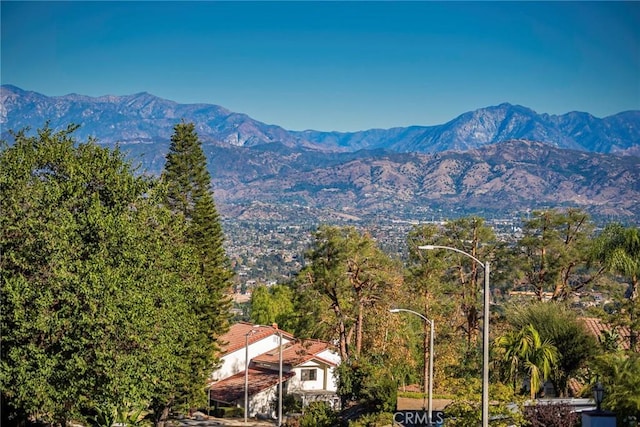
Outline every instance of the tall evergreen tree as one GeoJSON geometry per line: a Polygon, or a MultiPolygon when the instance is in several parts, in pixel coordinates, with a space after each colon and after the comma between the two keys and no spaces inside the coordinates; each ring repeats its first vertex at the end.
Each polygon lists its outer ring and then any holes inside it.
{"type": "Polygon", "coordinates": [[[232,274],[223,245],[224,237],[219,215],[216,208],[210,186],[211,179],[207,167],[204,153],[193,123],[182,122],[174,126],[170,149],[167,156],[163,177],[167,192],[166,203],[173,210],[184,215],[188,222],[188,235],[199,256],[200,271],[208,287],[207,297],[198,305],[202,324],[206,326],[207,336],[202,338],[206,341],[213,339],[225,332],[229,324],[231,303],[228,297],[232,274]]]}

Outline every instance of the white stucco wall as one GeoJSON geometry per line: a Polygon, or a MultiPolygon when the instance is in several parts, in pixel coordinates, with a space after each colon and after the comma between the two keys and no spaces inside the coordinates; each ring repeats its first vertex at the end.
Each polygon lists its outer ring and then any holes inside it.
{"type": "Polygon", "coordinates": [[[337,389],[333,372],[333,367],[315,360],[311,360],[294,368],[295,377],[291,378],[288,382],[288,390],[293,391],[308,391],[321,390],[336,391],[337,389]],[[316,380],[302,380],[302,371],[306,369],[316,369],[316,380]]]}
{"type": "MultiPolygon", "coordinates": [[[[212,373],[211,378],[214,380],[220,380],[231,376],[237,373],[245,370],[245,362],[246,350],[244,346],[243,347],[233,352],[226,355],[221,358],[222,364],[220,368],[212,373]]],[[[279,347],[279,337],[276,333],[253,343],[249,343],[248,353],[249,359],[253,358],[264,353],[271,351],[279,347]]],[[[283,345],[285,345],[291,341],[283,336],[283,345]]]]}
{"type": "Polygon", "coordinates": [[[272,403],[277,399],[277,386],[274,386],[260,392],[250,397],[249,400],[248,416],[252,418],[257,416],[258,414],[263,415],[267,415],[272,418],[277,417],[275,407],[272,407],[272,403]]]}
{"type": "Polygon", "coordinates": [[[336,352],[332,350],[328,349],[325,350],[317,354],[318,357],[324,360],[326,360],[332,362],[337,365],[339,365],[341,361],[340,355],[336,352]]]}

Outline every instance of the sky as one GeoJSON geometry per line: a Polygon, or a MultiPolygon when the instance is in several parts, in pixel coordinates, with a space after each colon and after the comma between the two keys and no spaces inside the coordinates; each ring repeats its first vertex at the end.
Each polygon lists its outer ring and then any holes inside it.
{"type": "Polygon", "coordinates": [[[92,96],[123,95],[145,92],[181,103],[216,104],[265,123],[278,125],[290,130],[354,131],[367,129],[442,124],[465,112],[505,102],[526,106],[540,113],[557,114],[583,110],[601,118],[627,110],[640,110],[640,2],[390,2],[310,2],[278,2],[142,1],[138,2],[100,1],[39,2],[0,1],[1,34],[0,45],[0,82],[53,97],[73,93],[92,96]]]}

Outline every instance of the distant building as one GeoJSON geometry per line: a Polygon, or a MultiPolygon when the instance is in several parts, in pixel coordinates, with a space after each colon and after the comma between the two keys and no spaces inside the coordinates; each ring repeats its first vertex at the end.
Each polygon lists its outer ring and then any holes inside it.
{"type": "Polygon", "coordinates": [[[339,399],[336,393],[337,387],[334,369],[340,364],[340,359],[333,346],[325,342],[314,340],[299,341],[287,332],[277,329],[277,325],[271,326],[259,326],[244,322],[233,324],[228,333],[221,337],[222,347],[221,366],[212,373],[208,387],[211,406],[233,406],[244,407],[245,391],[245,381],[247,381],[248,409],[248,417],[260,415],[275,416],[275,408],[273,402],[277,401],[278,396],[280,349],[280,334],[282,337],[282,367],[283,395],[292,395],[305,406],[312,401],[324,401],[337,409],[339,405],[339,399]]]}

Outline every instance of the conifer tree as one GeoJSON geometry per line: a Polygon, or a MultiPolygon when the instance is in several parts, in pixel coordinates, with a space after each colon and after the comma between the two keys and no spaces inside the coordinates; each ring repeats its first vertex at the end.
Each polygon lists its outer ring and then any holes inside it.
{"type": "Polygon", "coordinates": [[[167,156],[163,177],[167,190],[166,202],[171,209],[184,215],[189,223],[188,235],[199,256],[200,272],[206,281],[209,291],[205,299],[198,303],[203,324],[207,326],[208,339],[214,338],[225,332],[230,318],[229,314],[230,302],[227,295],[232,275],[223,245],[224,237],[219,215],[216,208],[210,186],[210,175],[207,169],[205,156],[193,123],[182,122],[174,126],[174,133],[171,138],[170,150],[167,156]]]}

